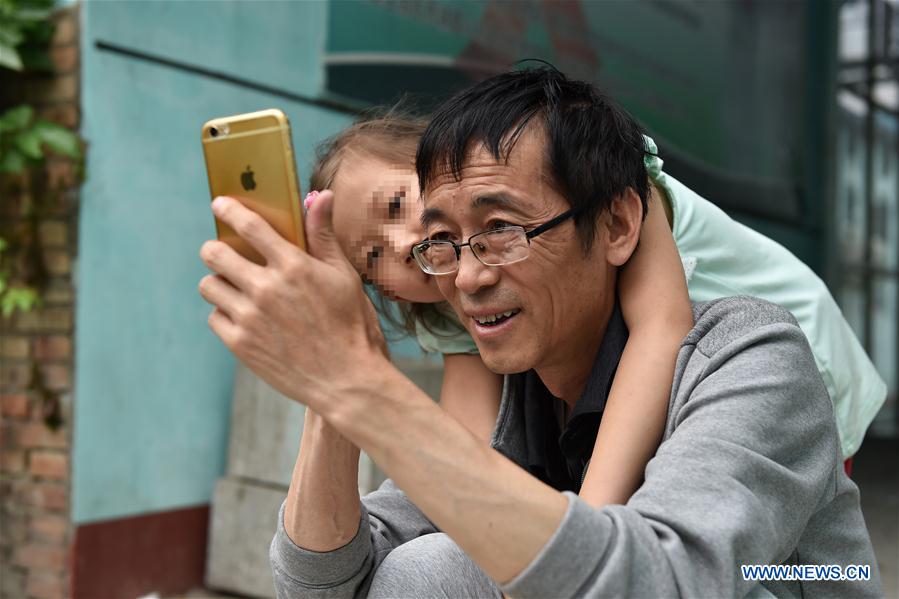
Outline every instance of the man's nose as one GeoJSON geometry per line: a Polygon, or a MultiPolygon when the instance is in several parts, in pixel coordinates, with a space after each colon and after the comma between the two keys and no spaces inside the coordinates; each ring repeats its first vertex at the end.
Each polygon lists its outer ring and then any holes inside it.
{"type": "Polygon", "coordinates": [[[459,262],[459,267],[455,277],[455,286],[459,291],[468,295],[473,295],[482,289],[496,284],[500,275],[500,268],[496,267],[486,266],[475,257],[469,247],[464,247],[461,251],[459,262]]]}

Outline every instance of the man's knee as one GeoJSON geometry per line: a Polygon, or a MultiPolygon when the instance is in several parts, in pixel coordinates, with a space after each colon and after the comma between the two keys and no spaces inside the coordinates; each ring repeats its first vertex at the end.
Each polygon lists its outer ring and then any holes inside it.
{"type": "Polygon", "coordinates": [[[434,533],[417,538],[394,549],[383,561],[374,575],[368,596],[372,598],[379,597],[445,597],[450,598],[473,597],[501,597],[498,586],[444,533],[434,533]]]}

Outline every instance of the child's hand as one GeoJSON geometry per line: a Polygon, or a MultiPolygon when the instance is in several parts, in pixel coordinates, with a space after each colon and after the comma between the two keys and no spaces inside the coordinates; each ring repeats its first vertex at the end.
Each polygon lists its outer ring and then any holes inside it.
{"type": "Polygon", "coordinates": [[[304,214],[308,212],[310,208],[321,193],[313,190],[308,193],[305,198],[303,202],[303,206],[304,214]]]}

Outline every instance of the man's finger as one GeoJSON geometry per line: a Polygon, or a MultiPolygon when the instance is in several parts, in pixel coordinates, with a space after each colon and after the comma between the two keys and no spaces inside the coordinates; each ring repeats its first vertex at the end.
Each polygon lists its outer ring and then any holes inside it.
{"type": "Polygon", "coordinates": [[[253,307],[247,296],[242,293],[223,277],[219,275],[208,275],[202,278],[198,287],[200,293],[204,300],[228,314],[232,321],[239,321],[241,317],[252,311],[253,307]]]}
{"type": "Polygon", "coordinates": [[[236,344],[238,333],[238,327],[230,318],[230,317],[216,306],[208,318],[208,324],[210,328],[232,352],[236,344]]]}
{"type": "Polygon", "coordinates": [[[238,254],[230,245],[218,240],[211,240],[204,243],[200,250],[200,256],[206,266],[211,270],[227,279],[233,286],[247,293],[252,290],[252,281],[257,280],[263,276],[262,267],[238,254]]]}
{"type": "Polygon", "coordinates": [[[282,264],[284,255],[295,247],[278,234],[259,214],[247,208],[239,201],[234,198],[226,196],[221,196],[214,199],[212,205],[213,212],[217,218],[229,226],[243,239],[259,252],[266,260],[267,264],[282,264]]]}

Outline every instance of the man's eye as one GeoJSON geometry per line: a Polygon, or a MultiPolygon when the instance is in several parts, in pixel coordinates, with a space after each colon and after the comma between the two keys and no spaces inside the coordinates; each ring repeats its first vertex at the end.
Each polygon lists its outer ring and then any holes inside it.
{"type": "Polygon", "coordinates": [[[445,231],[438,231],[433,233],[428,236],[428,240],[435,241],[451,241],[449,232],[445,231]]]}
{"type": "Polygon", "coordinates": [[[514,225],[506,221],[500,220],[493,220],[488,223],[488,230],[500,229],[516,225],[514,225]]]}
{"type": "Polygon", "coordinates": [[[366,264],[369,269],[373,268],[377,260],[382,256],[384,251],[383,248],[384,247],[376,246],[370,249],[366,254],[366,264]]]}

